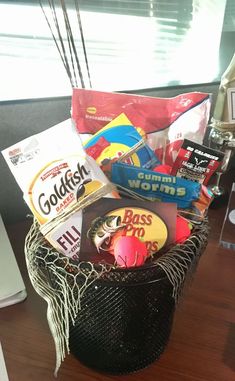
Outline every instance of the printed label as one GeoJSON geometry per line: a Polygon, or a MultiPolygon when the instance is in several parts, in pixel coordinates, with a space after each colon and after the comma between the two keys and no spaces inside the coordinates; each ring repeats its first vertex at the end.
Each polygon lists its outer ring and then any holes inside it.
{"type": "Polygon", "coordinates": [[[89,169],[85,164],[84,159],[82,162],[74,157],[67,160],[57,161],[51,163],[38,173],[29,188],[28,194],[30,207],[37,219],[42,224],[53,218],[69,206],[71,206],[104,185],[98,181],[93,179],[89,169]]]}
{"type": "Polygon", "coordinates": [[[224,153],[217,151],[205,146],[196,143],[185,138],[179,151],[172,170],[172,175],[193,181],[199,182],[201,184],[207,185],[208,182],[213,173],[217,170],[218,167],[221,163],[224,156],[224,153]]]}
{"type": "Polygon", "coordinates": [[[46,235],[47,240],[60,252],[66,256],[71,258],[77,261],[80,248],[81,231],[82,221],[82,211],[79,211],[70,216],[68,220],[61,224],[51,232],[46,235]]]}
{"type": "Polygon", "coordinates": [[[140,208],[134,207],[128,208],[122,208],[111,211],[107,215],[117,216],[121,216],[121,223],[126,226],[126,236],[134,236],[138,238],[146,244],[147,250],[149,254],[155,252],[159,250],[163,247],[166,242],[168,235],[166,224],[164,222],[160,217],[148,210],[140,208]],[[156,227],[157,229],[157,235],[156,232],[156,227]]]}
{"type": "Polygon", "coordinates": [[[116,200],[103,198],[83,210],[83,219],[81,243],[81,248],[79,256],[80,261],[87,261],[95,263],[99,263],[103,261],[109,263],[114,263],[115,259],[115,254],[119,240],[123,242],[132,242],[135,248],[131,247],[125,249],[122,246],[122,250],[127,250],[126,254],[131,256],[131,251],[136,249],[135,244],[140,243],[145,249],[147,256],[159,251],[162,247],[173,243],[175,239],[176,211],[177,212],[176,204],[153,202],[147,202],[139,200],[127,199],[120,199],[116,200]],[[126,241],[123,237],[127,238],[126,241]]]}

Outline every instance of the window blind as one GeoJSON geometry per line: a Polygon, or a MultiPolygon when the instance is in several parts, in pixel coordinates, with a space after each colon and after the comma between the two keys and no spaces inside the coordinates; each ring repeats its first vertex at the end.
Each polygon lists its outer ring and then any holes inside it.
{"type": "MultiPolygon", "coordinates": [[[[131,90],[174,85],[210,82],[217,78],[219,73],[218,59],[220,40],[223,23],[226,0],[79,0],[84,35],[93,88],[110,91],[121,90],[131,90]]],[[[70,91],[70,86],[49,30],[44,19],[38,1],[0,1],[0,51],[3,69],[0,73],[0,99],[4,99],[4,91],[11,97],[11,92],[20,92],[14,98],[20,96],[24,91],[30,93],[35,92],[35,96],[67,95],[70,91]]],[[[79,33],[75,31],[76,41],[78,53],[82,56],[82,47],[80,42],[79,33]]],[[[65,0],[70,12],[74,7],[74,0],[65,0]]],[[[234,1],[228,0],[232,7],[234,1]]]]}

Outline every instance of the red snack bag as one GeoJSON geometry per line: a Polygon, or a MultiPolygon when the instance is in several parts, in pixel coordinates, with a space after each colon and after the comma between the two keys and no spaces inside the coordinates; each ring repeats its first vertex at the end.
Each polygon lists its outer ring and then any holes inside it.
{"type": "Polygon", "coordinates": [[[182,94],[172,98],[159,98],[128,94],[103,92],[91,90],[79,89],[73,89],[72,104],[72,117],[83,141],[98,131],[110,121],[123,112],[132,122],[135,127],[141,127],[146,133],[149,146],[155,151],[156,155],[163,164],[172,165],[184,138],[195,139],[198,143],[202,143],[209,117],[210,107],[210,95],[206,93],[195,92],[182,94]]]}
{"type": "Polygon", "coordinates": [[[206,93],[193,92],[179,95],[172,98],[157,98],[138,95],[104,92],[92,90],[78,89],[73,89],[72,104],[72,117],[83,141],[98,131],[110,121],[123,112],[132,122],[135,127],[140,127],[147,133],[147,141],[150,147],[154,150],[156,155],[163,164],[172,165],[184,138],[195,140],[199,143],[202,143],[209,117],[210,107],[210,95],[206,93]]]}

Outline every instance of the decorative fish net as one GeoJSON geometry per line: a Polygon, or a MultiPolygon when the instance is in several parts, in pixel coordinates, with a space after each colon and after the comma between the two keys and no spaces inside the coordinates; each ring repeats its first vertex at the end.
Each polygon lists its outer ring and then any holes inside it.
{"type": "Polygon", "coordinates": [[[28,271],[33,286],[39,295],[48,303],[47,314],[48,323],[54,340],[56,352],[56,359],[55,376],[66,354],[71,351],[82,362],[88,366],[101,371],[116,374],[123,374],[138,370],[148,365],[160,356],[166,345],[170,334],[175,307],[186,280],[193,271],[207,243],[208,235],[208,225],[207,221],[195,227],[191,236],[184,244],[174,246],[160,257],[152,258],[143,266],[129,269],[119,269],[107,264],[94,264],[87,262],[76,263],[72,260],[55,251],[40,233],[38,224],[35,220],[25,240],[25,252],[28,271]]]}

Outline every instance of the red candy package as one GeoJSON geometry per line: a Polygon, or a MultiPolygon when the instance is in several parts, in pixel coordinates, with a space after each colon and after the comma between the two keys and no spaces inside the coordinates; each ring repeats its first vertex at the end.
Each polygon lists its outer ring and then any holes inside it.
{"type": "Polygon", "coordinates": [[[147,141],[149,146],[154,150],[156,155],[162,163],[172,166],[183,141],[186,137],[195,141],[201,145],[204,136],[206,127],[208,122],[211,102],[209,93],[193,92],[179,95],[172,98],[159,98],[128,94],[103,92],[98,91],[74,88],[73,90],[72,103],[72,118],[83,141],[85,141],[121,113],[124,113],[132,122],[135,127],[141,127],[147,135],[147,141]]]}

